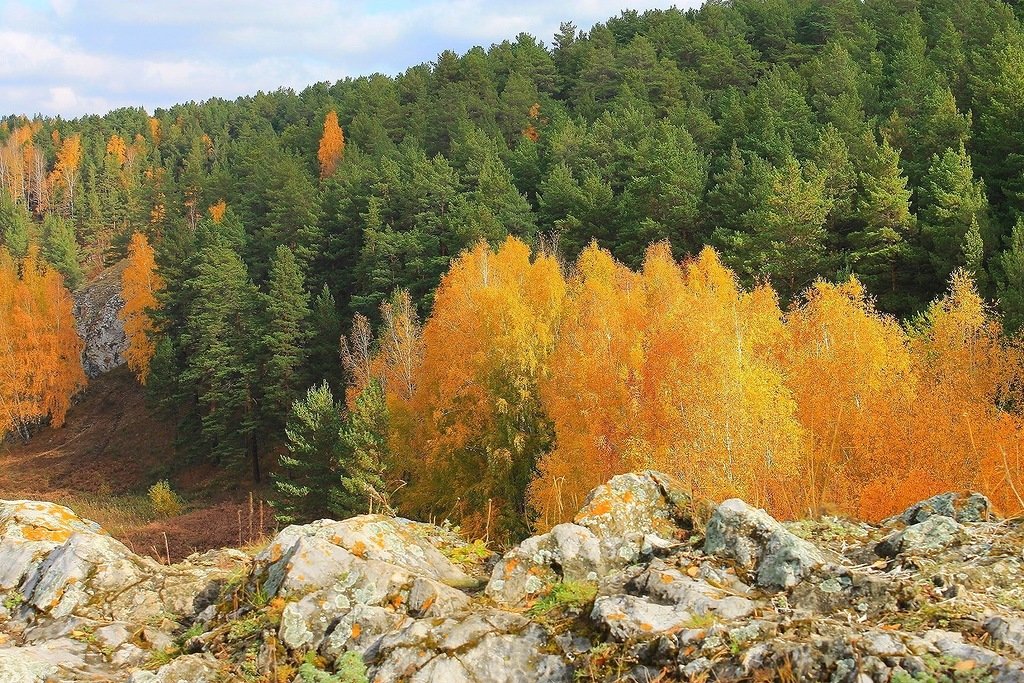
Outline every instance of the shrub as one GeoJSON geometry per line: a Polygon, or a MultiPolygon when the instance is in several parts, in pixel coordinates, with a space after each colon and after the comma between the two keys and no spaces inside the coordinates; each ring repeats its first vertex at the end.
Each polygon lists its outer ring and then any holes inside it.
{"type": "Polygon", "coordinates": [[[181,499],[171,488],[168,480],[160,480],[149,489],[148,494],[149,499],[155,513],[159,517],[168,517],[180,515],[182,513],[183,503],[181,499]]]}

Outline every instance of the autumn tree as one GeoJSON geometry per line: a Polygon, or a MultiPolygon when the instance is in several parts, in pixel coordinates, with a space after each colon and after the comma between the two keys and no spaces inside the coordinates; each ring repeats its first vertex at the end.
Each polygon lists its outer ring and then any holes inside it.
{"type": "Polygon", "coordinates": [[[337,111],[331,111],[325,116],[322,136],[320,142],[318,154],[318,159],[320,166],[320,178],[329,178],[334,174],[344,154],[345,146],[344,134],[338,120],[337,111]]]}
{"type": "Polygon", "coordinates": [[[75,208],[76,192],[79,182],[83,150],[81,136],[77,133],[64,139],[57,151],[56,162],[49,178],[50,185],[59,188],[63,201],[67,217],[75,217],[75,208]]]}
{"type": "Polygon", "coordinates": [[[40,261],[37,248],[32,247],[21,264],[17,263],[4,248],[0,248],[0,437],[13,430],[27,438],[29,426],[47,418],[57,428],[63,424],[72,396],[87,383],[81,363],[82,342],[77,333],[72,313],[73,301],[59,273],[40,261]]]}
{"type": "Polygon", "coordinates": [[[142,384],[147,384],[150,362],[155,351],[153,313],[158,306],[156,295],[163,287],[163,280],[157,272],[154,251],[145,235],[137,232],[133,234],[129,247],[127,264],[122,274],[122,297],[124,304],[120,314],[128,341],[128,347],[125,353],[127,364],[142,384]]]}
{"type": "Polygon", "coordinates": [[[555,329],[564,296],[564,283],[555,258],[542,254],[531,259],[529,246],[510,236],[496,252],[484,243],[462,254],[443,279],[436,296],[434,310],[424,326],[422,336],[422,359],[407,376],[401,360],[409,356],[402,326],[397,326],[395,341],[386,340],[381,352],[392,357],[386,391],[408,393],[407,409],[415,416],[408,428],[409,452],[419,455],[409,463],[410,485],[403,499],[414,511],[454,510],[474,533],[490,531],[500,537],[515,538],[525,534],[528,522],[525,495],[536,462],[549,446],[552,434],[539,402],[538,385],[546,370],[545,359],[553,347],[555,329]]]}

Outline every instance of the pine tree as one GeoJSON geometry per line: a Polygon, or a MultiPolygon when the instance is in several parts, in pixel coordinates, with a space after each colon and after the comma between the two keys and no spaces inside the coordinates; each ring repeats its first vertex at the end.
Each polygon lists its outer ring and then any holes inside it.
{"type": "Polygon", "coordinates": [[[885,140],[878,146],[872,133],[867,133],[864,145],[870,151],[859,175],[859,188],[855,198],[855,213],[862,227],[850,236],[853,247],[852,258],[857,274],[887,310],[913,308],[902,301],[898,286],[901,267],[912,255],[915,221],[910,209],[911,192],[907,187],[907,178],[901,173],[899,152],[885,140]]]}
{"type": "Polygon", "coordinates": [[[307,522],[326,515],[330,511],[329,493],[334,482],[334,473],[343,453],[342,438],[343,423],[340,406],[336,403],[327,382],[310,388],[304,399],[294,401],[285,433],[287,453],[280,455],[274,481],[275,494],[274,506],[277,511],[277,519],[284,524],[307,522]]]}
{"type": "Polygon", "coordinates": [[[309,347],[308,362],[310,378],[327,381],[329,386],[337,390],[341,387],[340,343],[342,332],[342,322],[335,299],[328,286],[324,285],[312,302],[311,315],[310,319],[312,331],[309,347]]]}
{"type": "Polygon", "coordinates": [[[999,284],[999,307],[1003,314],[1004,328],[1011,333],[1017,332],[1024,324],[1024,219],[1019,217],[1012,230],[1009,248],[1002,253],[999,258],[1003,276],[999,284]]]}
{"type": "Polygon", "coordinates": [[[71,221],[65,220],[54,214],[48,214],[43,223],[43,256],[56,270],[62,274],[69,289],[76,290],[81,283],[84,276],[79,261],[79,250],[75,235],[74,226],[71,221]]]}
{"type": "Polygon", "coordinates": [[[970,157],[961,142],[958,149],[947,149],[945,153],[933,156],[931,166],[923,182],[920,203],[920,216],[927,249],[934,272],[934,284],[937,289],[943,286],[955,268],[962,266],[972,267],[967,263],[964,247],[968,232],[974,224],[979,230],[979,236],[984,239],[987,220],[988,205],[983,182],[975,179],[970,157]]]}
{"type": "Polygon", "coordinates": [[[263,356],[263,367],[261,381],[263,396],[261,407],[261,428],[265,433],[276,434],[284,424],[289,408],[305,385],[304,371],[309,333],[308,322],[310,316],[309,297],[305,290],[303,275],[292,251],[287,246],[281,245],[276,250],[270,273],[269,293],[264,297],[264,317],[262,325],[261,352],[263,356]]]}
{"type": "Polygon", "coordinates": [[[338,483],[329,493],[331,512],[340,517],[347,517],[373,508],[388,509],[388,504],[383,476],[387,449],[389,420],[387,405],[384,393],[378,381],[372,381],[357,397],[353,407],[346,417],[341,434],[342,453],[338,466],[338,483]]]}
{"type": "Polygon", "coordinates": [[[0,236],[4,245],[12,257],[16,259],[23,259],[28,253],[30,238],[29,232],[30,220],[28,214],[21,206],[14,203],[6,192],[0,191],[0,236]]]}
{"type": "Polygon", "coordinates": [[[214,459],[227,463],[239,463],[248,452],[255,482],[261,479],[257,428],[256,391],[257,368],[255,342],[258,338],[255,323],[258,294],[241,259],[222,237],[214,233],[197,254],[195,275],[191,283],[185,326],[180,343],[187,354],[181,380],[195,395],[203,439],[214,459]]]}

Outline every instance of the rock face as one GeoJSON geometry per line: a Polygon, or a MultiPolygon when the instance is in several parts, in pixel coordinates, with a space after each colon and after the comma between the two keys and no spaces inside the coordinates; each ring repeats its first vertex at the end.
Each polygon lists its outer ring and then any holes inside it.
{"type": "Polygon", "coordinates": [[[106,269],[99,277],[75,292],[73,313],[77,322],[77,332],[84,342],[82,358],[83,367],[87,376],[92,378],[124,364],[128,341],[119,314],[124,304],[121,295],[121,275],[125,266],[124,262],[106,269]]]}
{"type": "Polygon", "coordinates": [[[253,556],[234,550],[212,551],[168,567],[136,555],[93,524],[61,506],[30,501],[0,501],[0,683],[95,680],[146,683],[246,680],[420,682],[795,680],[859,683],[895,681],[1024,681],[1024,522],[993,519],[983,496],[949,494],[924,501],[877,527],[830,518],[784,524],[737,499],[716,507],[703,530],[679,484],[661,473],[642,472],[616,477],[591,493],[578,516],[493,558],[447,529],[378,514],[287,527],[253,556]]]}

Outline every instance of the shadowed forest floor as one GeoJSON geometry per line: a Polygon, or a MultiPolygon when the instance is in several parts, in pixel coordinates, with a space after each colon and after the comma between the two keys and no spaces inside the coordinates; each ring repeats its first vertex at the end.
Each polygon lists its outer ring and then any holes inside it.
{"type": "MultiPolygon", "coordinates": [[[[165,560],[168,548],[173,562],[193,552],[223,546],[242,545],[262,538],[260,501],[266,490],[253,488],[248,480],[206,465],[181,467],[174,449],[174,427],[149,409],[142,389],[124,366],[93,379],[69,411],[63,429],[39,428],[26,443],[15,437],[0,445],[0,498],[45,500],[67,505],[84,517],[93,519],[136,552],[165,560]],[[148,488],[161,479],[169,480],[172,487],[185,501],[183,514],[157,519],[147,496],[148,488]]],[[[263,531],[273,530],[273,512],[265,504],[262,511],[263,531]]]]}

